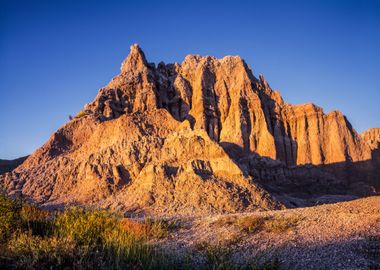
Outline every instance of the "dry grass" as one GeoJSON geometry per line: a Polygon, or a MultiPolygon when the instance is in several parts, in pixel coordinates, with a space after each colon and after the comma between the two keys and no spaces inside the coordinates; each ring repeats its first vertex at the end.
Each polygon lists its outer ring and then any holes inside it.
{"type": "Polygon", "coordinates": [[[84,112],[86,111],[80,110],[82,111],[79,111],[75,117],[77,119],[81,118],[87,115],[89,113],[84,112]]]}
{"type": "Polygon", "coordinates": [[[263,226],[266,221],[264,217],[256,216],[245,216],[247,217],[243,217],[237,220],[237,224],[241,230],[250,233],[254,233],[258,232],[262,230],[263,226]]]}
{"type": "Polygon", "coordinates": [[[234,252],[231,246],[219,244],[215,245],[210,244],[206,242],[200,242],[194,247],[203,254],[205,262],[203,269],[207,269],[224,270],[224,269],[233,270],[249,269],[254,270],[278,270],[280,267],[280,262],[276,259],[271,259],[255,257],[249,259],[241,262],[237,262],[232,259],[234,252]]]}
{"type": "Polygon", "coordinates": [[[237,217],[235,216],[224,216],[219,218],[213,222],[212,221],[212,225],[219,227],[229,226],[235,224],[237,219],[237,217]]]}
{"type": "Polygon", "coordinates": [[[233,216],[231,217],[223,217],[213,222],[212,225],[220,227],[226,226],[237,225],[240,230],[249,233],[257,233],[263,231],[271,233],[282,233],[286,232],[290,230],[296,226],[301,219],[297,216],[291,216],[287,217],[283,216],[279,216],[265,217],[257,215],[251,215],[238,218],[233,216]]]}
{"type": "Polygon", "coordinates": [[[278,216],[267,220],[265,221],[264,228],[266,232],[275,233],[282,233],[286,232],[290,230],[296,226],[300,220],[300,218],[296,216],[286,217],[282,216],[278,216]]]}
{"type": "MultiPolygon", "coordinates": [[[[184,257],[179,258],[165,252],[157,246],[153,246],[151,240],[167,237],[174,231],[183,226],[178,220],[147,219],[143,220],[133,220],[112,215],[104,211],[92,211],[79,208],[73,208],[60,212],[50,212],[44,211],[33,205],[20,201],[13,201],[6,197],[0,195],[0,269],[179,269],[191,269],[195,266],[188,263],[192,260],[192,256],[184,254],[184,257]]],[[[246,262],[242,265],[237,265],[232,258],[232,248],[239,238],[222,241],[216,246],[205,243],[198,246],[199,255],[204,258],[203,265],[198,265],[196,261],[196,268],[205,269],[277,269],[276,261],[265,261],[258,264],[257,261],[246,262]]],[[[234,216],[219,222],[217,225],[227,224],[231,225],[237,222],[249,232],[255,230],[261,221],[251,218],[238,221],[234,216]]]]}
{"type": "Polygon", "coordinates": [[[148,238],[158,225],[152,225],[147,232],[145,224],[140,225],[131,221],[122,220],[118,217],[102,211],[88,211],[78,208],[67,209],[63,212],[51,213],[41,210],[35,206],[19,201],[13,201],[0,195],[0,229],[2,242],[0,244],[0,269],[132,269],[173,269],[173,259],[150,246],[148,242],[148,238]]]}

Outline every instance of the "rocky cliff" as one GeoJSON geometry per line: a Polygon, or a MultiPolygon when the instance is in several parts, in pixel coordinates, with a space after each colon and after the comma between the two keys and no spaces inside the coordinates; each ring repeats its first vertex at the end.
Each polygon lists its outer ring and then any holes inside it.
{"type": "Polygon", "coordinates": [[[135,211],[190,214],[205,212],[232,212],[253,209],[281,208],[290,201],[280,199],[281,189],[276,189],[272,182],[277,182],[279,187],[293,183],[292,189],[313,183],[335,191],[348,183],[336,178],[332,171],[323,172],[318,167],[333,164],[344,164],[370,160],[372,147],[363,136],[359,136],[342,114],[336,111],[325,114],[321,108],[312,104],[290,105],[283,101],[279,93],[272,90],[263,76],[256,78],[243,59],[236,56],[229,56],[219,59],[210,56],[188,55],[181,64],[148,63],[142,50],[136,45],[132,45],[130,53],[121,66],[121,72],[106,86],[100,89],[94,101],[86,105],[76,117],[54,133],[47,143],[30,156],[22,165],[12,172],[0,177],[0,183],[11,194],[22,194],[44,205],[89,204],[124,211],[135,211]],[[272,196],[266,189],[274,191],[272,196]]]}
{"type": "Polygon", "coordinates": [[[361,138],[368,144],[372,151],[375,151],[379,149],[380,147],[380,128],[373,128],[366,131],[361,134],[361,138]]]}

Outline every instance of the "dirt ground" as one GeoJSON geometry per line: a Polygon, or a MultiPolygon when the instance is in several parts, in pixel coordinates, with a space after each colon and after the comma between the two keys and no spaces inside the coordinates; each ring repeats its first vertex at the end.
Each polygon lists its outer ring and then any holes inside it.
{"type": "Polygon", "coordinates": [[[176,221],[177,227],[157,243],[171,250],[176,250],[179,254],[190,253],[194,254],[193,259],[197,260],[197,250],[207,247],[213,247],[213,250],[228,250],[228,255],[233,261],[240,262],[254,258],[278,258],[281,269],[380,269],[380,196],[359,199],[351,201],[310,207],[275,211],[258,212],[200,217],[183,218],[176,221]]]}

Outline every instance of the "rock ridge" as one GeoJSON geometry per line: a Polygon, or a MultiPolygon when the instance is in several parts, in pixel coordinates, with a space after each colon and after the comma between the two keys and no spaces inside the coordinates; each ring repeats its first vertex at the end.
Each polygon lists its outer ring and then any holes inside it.
{"type": "Polygon", "coordinates": [[[84,106],[83,112],[56,131],[42,147],[37,150],[22,164],[11,172],[0,176],[0,186],[10,194],[25,196],[47,207],[58,207],[73,204],[101,207],[126,213],[195,215],[205,213],[276,209],[307,204],[304,193],[315,196],[327,193],[342,194],[360,189],[360,194],[378,192],[371,187],[379,182],[379,173],[366,174],[367,170],[374,171],[373,154],[379,142],[378,129],[359,135],[341,112],[335,111],[325,114],[321,108],[311,103],[292,105],[285,102],[278,91],[273,91],[263,74],[256,78],[248,65],[238,56],[227,56],[221,59],[210,56],[187,55],[182,63],[166,64],[162,61],[157,65],[148,62],[143,51],[134,43],[127,58],[122,62],[120,74],[114,77],[109,84],[99,90],[94,100],[84,106]],[[364,164],[359,168],[347,169],[360,162],[364,164]],[[359,175],[358,180],[346,175],[348,171],[355,176],[359,175]]]}

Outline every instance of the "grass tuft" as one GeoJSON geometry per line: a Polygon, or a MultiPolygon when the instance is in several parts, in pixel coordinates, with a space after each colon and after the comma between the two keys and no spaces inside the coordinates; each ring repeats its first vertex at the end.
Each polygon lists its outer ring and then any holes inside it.
{"type": "Polygon", "coordinates": [[[79,111],[75,117],[77,119],[81,118],[87,115],[88,115],[88,113],[82,110],[80,111],[79,111]]]}
{"type": "Polygon", "coordinates": [[[211,224],[221,227],[228,225],[237,225],[241,231],[248,233],[256,233],[264,231],[271,233],[282,233],[286,232],[290,230],[296,226],[300,220],[300,217],[296,216],[284,217],[286,216],[280,216],[264,217],[257,215],[251,215],[238,218],[239,217],[222,217],[211,224]]]}

